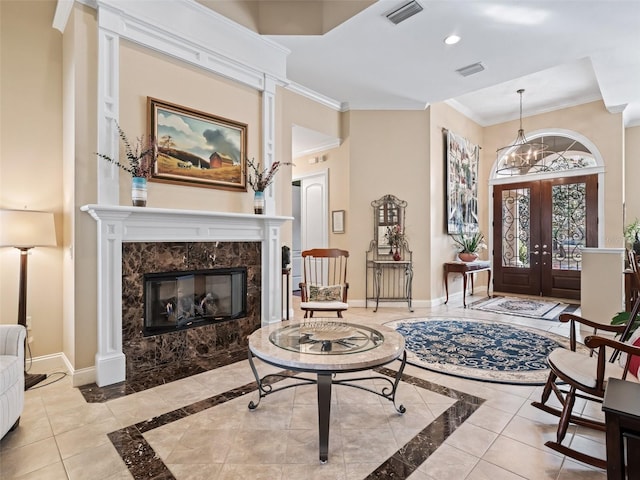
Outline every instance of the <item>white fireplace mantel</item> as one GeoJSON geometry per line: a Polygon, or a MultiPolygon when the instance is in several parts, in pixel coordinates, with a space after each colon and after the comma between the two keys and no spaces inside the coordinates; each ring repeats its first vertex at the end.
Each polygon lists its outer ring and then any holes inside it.
{"type": "Polygon", "coordinates": [[[124,381],[126,377],[125,356],[122,350],[122,242],[216,242],[261,242],[262,262],[262,277],[261,312],[262,326],[282,320],[281,297],[281,262],[280,229],[283,223],[293,218],[289,217],[189,210],[90,204],[82,206],[81,210],[90,214],[97,221],[97,293],[98,349],[95,360],[96,382],[100,387],[124,381]]]}

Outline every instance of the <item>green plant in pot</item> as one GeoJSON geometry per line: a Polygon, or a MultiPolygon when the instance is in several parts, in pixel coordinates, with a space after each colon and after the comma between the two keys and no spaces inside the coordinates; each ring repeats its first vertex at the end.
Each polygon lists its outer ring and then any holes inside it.
{"type": "Polygon", "coordinates": [[[625,226],[623,232],[627,249],[633,249],[636,254],[640,256],[640,220],[636,217],[633,222],[625,226]]]}
{"type": "Polygon", "coordinates": [[[479,232],[462,232],[451,235],[452,240],[454,241],[458,250],[458,257],[460,260],[468,262],[475,261],[478,257],[480,251],[486,248],[485,238],[483,232],[477,231],[479,232]]]}

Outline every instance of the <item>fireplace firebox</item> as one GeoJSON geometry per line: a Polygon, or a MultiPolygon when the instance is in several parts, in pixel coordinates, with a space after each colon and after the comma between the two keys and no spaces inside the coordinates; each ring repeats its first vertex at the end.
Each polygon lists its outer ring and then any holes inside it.
{"type": "Polygon", "coordinates": [[[202,270],[149,273],[144,275],[144,312],[143,335],[148,336],[192,328],[203,325],[228,321],[246,316],[247,276],[247,269],[243,267],[202,270]]]}

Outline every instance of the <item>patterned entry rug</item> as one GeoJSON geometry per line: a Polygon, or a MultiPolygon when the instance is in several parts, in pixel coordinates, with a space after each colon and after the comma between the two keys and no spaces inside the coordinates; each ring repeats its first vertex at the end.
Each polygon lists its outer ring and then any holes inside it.
{"type": "MultiPolygon", "coordinates": [[[[386,326],[393,328],[404,336],[409,364],[437,372],[464,378],[497,383],[528,385],[544,385],[549,372],[546,358],[553,349],[560,347],[568,348],[569,342],[567,338],[537,329],[492,321],[457,318],[434,317],[401,320],[385,323],[386,326]]],[[[579,345],[578,349],[588,353],[588,349],[583,345],[579,345]]]]}
{"type": "Polygon", "coordinates": [[[494,296],[494,297],[477,301],[467,306],[472,309],[517,316],[547,320],[558,320],[560,313],[569,313],[573,312],[579,308],[579,304],[571,304],[554,301],[545,301],[536,299],[513,297],[494,296]]]}

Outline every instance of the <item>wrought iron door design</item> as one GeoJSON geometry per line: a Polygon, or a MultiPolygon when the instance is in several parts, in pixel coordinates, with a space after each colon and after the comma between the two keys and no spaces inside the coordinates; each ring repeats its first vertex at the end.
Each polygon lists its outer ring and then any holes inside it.
{"type": "Polygon", "coordinates": [[[580,274],[582,262],[581,247],[597,245],[597,175],[561,178],[494,186],[494,290],[503,292],[550,296],[565,298],[580,298],[580,274]]]}

